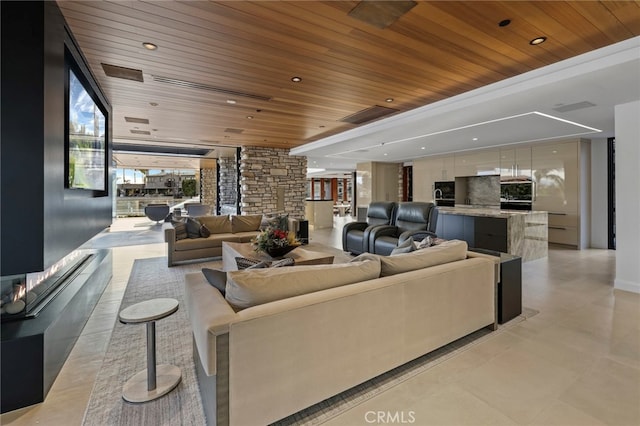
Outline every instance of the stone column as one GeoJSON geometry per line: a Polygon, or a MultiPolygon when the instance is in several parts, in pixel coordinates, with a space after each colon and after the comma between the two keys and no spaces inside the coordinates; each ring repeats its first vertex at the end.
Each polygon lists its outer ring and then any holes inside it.
{"type": "Polygon", "coordinates": [[[219,175],[218,189],[220,198],[220,204],[224,211],[221,213],[236,213],[237,193],[237,178],[236,161],[235,157],[222,157],[218,159],[219,175]]]}
{"type": "Polygon", "coordinates": [[[241,202],[242,214],[262,214],[287,213],[292,217],[301,218],[305,215],[306,181],[307,158],[302,156],[289,156],[289,149],[257,147],[243,147],[241,153],[241,202]]]}
{"type": "Polygon", "coordinates": [[[216,210],[216,193],[217,189],[216,174],[216,168],[201,168],[200,171],[200,196],[202,204],[209,204],[212,208],[212,213],[215,214],[216,210]]]}

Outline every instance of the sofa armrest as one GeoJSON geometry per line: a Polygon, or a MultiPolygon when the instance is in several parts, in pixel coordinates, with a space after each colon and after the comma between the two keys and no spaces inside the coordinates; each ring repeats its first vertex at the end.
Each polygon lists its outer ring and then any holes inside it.
{"type": "Polygon", "coordinates": [[[367,248],[367,252],[373,253],[373,249],[375,246],[375,240],[380,237],[387,236],[398,237],[398,227],[393,225],[379,225],[370,228],[372,229],[368,229],[367,248]]]}
{"type": "Polygon", "coordinates": [[[165,222],[162,226],[165,241],[167,244],[167,262],[169,267],[173,266],[173,254],[175,251],[176,233],[173,224],[169,222],[165,222]]]}
{"type": "Polygon", "coordinates": [[[500,280],[500,259],[499,257],[477,252],[467,251],[467,258],[481,258],[488,259],[494,262],[495,275],[494,280],[495,284],[498,284],[500,280]]]}
{"type": "Polygon", "coordinates": [[[184,301],[186,310],[189,317],[194,338],[204,371],[210,376],[216,375],[217,337],[229,333],[229,325],[237,316],[220,292],[208,283],[201,272],[185,274],[185,294],[184,301]]]}

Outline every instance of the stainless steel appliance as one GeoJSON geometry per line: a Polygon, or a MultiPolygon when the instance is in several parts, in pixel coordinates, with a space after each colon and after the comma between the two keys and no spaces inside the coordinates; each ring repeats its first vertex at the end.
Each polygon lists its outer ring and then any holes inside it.
{"type": "Polygon", "coordinates": [[[534,193],[534,183],[530,180],[520,180],[516,181],[502,181],[500,186],[501,190],[500,199],[501,209],[512,210],[532,210],[532,205],[534,193]]]}
{"type": "Polygon", "coordinates": [[[434,200],[437,206],[449,206],[453,207],[455,204],[455,181],[441,181],[437,182],[434,182],[434,200]]]}

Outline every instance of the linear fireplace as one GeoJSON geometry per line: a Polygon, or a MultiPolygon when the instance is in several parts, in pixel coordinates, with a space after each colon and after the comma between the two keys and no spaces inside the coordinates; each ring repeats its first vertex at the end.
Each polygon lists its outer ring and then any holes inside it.
{"type": "Polygon", "coordinates": [[[40,272],[15,275],[1,278],[0,285],[0,310],[2,322],[26,319],[35,317],[57,293],[63,289],[77,274],[81,273],[88,262],[95,254],[85,250],[77,249],[44,271],[40,272]]]}
{"type": "Polygon", "coordinates": [[[1,278],[1,341],[0,412],[7,412],[43,401],[104,290],[111,279],[112,273],[112,256],[110,250],[90,250],[75,251],[42,273],[16,275],[1,278]]]}

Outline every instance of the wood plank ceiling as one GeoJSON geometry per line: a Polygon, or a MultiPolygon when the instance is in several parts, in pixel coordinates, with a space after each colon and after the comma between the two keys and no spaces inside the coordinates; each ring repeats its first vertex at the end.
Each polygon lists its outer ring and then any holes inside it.
{"type": "Polygon", "coordinates": [[[114,139],[123,143],[199,147],[254,145],[291,148],[358,126],[341,120],[375,105],[403,112],[623,40],[640,35],[640,1],[439,1],[419,2],[387,28],[379,28],[348,15],[360,3],[355,1],[135,1],[119,2],[63,0],[57,1],[91,68],[113,106],[114,139]],[[101,63],[142,70],[144,83],[106,76],[101,63]],[[178,80],[179,84],[195,83],[199,89],[156,81],[162,78],[178,80]],[[123,117],[148,118],[149,124],[127,122],[123,117]],[[528,43],[537,36],[548,37],[544,44],[533,46],[528,43]],[[142,42],[152,42],[159,47],[154,52],[144,48],[142,42]],[[148,136],[130,133],[134,130],[150,132],[148,136]],[[512,21],[508,26],[498,26],[506,18],[512,21]],[[302,78],[301,82],[292,82],[294,75],[302,78]]]}

